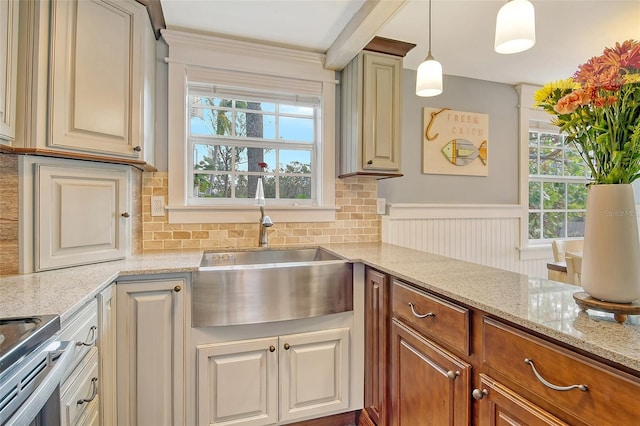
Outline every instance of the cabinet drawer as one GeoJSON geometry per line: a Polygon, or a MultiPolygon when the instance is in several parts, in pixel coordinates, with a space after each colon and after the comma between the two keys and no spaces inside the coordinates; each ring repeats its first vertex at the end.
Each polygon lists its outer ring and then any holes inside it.
{"type": "Polygon", "coordinates": [[[64,322],[60,335],[62,340],[72,341],[76,342],[74,358],[69,371],[72,371],[95,344],[98,335],[97,306],[97,299],[93,299],[77,312],[68,320],[64,322]]]}
{"type": "Polygon", "coordinates": [[[640,416],[640,407],[637,403],[637,396],[640,392],[640,379],[615,370],[603,364],[564,349],[554,344],[528,334],[489,318],[483,318],[483,361],[486,366],[523,389],[534,394],[556,409],[552,410],[557,413],[562,412],[587,424],[636,424],[640,416]],[[550,384],[562,387],[568,387],[574,385],[586,385],[586,392],[576,388],[569,390],[554,390],[541,381],[546,380],[550,384]],[[528,364],[525,360],[529,360],[533,364],[528,364]],[[536,377],[536,370],[540,377],[536,377]]]}
{"type": "Polygon", "coordinates": [[[76,425],[80,419],[94,402],[97,397],[98,385],[98,349],[94,347],[91,352],[86,358],[72,373],[67,380],[61,387],[60,393],[61,405],[61,426],[76,425]]]}
{"type": "Polygon", "coordinates": [[[437,342],[445,345],[465,355],[469,355],[469,310],[434,296],[411,288],[394,279],[392,287],[392,298],[393,316],[410,325],[419,332],[437,342]]]}

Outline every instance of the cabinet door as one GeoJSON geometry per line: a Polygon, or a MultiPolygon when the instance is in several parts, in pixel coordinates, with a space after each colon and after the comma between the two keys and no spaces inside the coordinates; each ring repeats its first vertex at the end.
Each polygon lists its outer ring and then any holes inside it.
{"type": "Polygon", "coordinates": [[[100,167],[78,166],[71,161],[55,164],[37,164],[35,189],[36,207],[36,240],[35,267],[37,271],[124,258],[129,251],[130,221],[129,171],[127,166],[112,165],[108,167],[100,167]]]}
{"type": "Polygon", "coordinates": [[[184,425],[183,401],[184,339],[184,291],[186,280],[182,279],[150,281],[118,282],[116,288],[117,322],[116,326],[117,340],[117,387],[118,425],[184,425]]]}
{"type": "Polygon", "coordinates": [[[273,424],[277,422],[278,413],[277,374],[278,370],[277,351],[278,341],[276,337],[265,338],[197,346],[197,424],[201,426],[238,424],[254,426],[273,424]]]}
{"type": "Polygon", "coordinates": [[[363,95],[362,166],[364,170],[387,170],[396,171],[400,169],[400,146],[401,106],[400,102],[401,84],[402,58],[366,52],[364,56],[363,82],[364,81],[363,95]]]}
{"type": "Polygon", "coordinates": [[[317,417],[347,409],[349,405],[349,328],[344,328],[279,336],[280,407],[280,421],[289,421],[310,417],[317,417]]]}
{"type": "Polygon", "coordinates": [[[100,404],[101,424],[106,425],[117,425],[116,398],[116,298],[114,285],[110,285],[98,294],[98,329],[99,364],[101,383],[100,404]]]}
{"type": "Polygon", "coordinates": [[[16,0],[5,0],[0,2],[0,144],[4,141],[13,141],[15,134],[16,95],[17,81],[18,22],[18,12],[19,2],[16,0]]]}
{"type": "Polygon", "coordinates": [[[479,426],[494,426],[507,425],[514,426],[518,425],[539,426],[564,426],[568,425],[547,412],[536,406],[514,392],[483,374],[480,374],[480,389],[474,390],[474,397],[478,399],[479,411],[479,426]]]}
{"type": "Polygon", "coordinates": [[[365,275],[365,369],[364,384],[365,388],[364,401],[364,407],[371,420],[377,424],[385,424],[387,413],[387,390],[389,312],[389,298],[388,277],[384,274],[368,268],[365,275]]]}
{"type": "Polygon", "coordinates": [[[470,424],[470,382],[471,366],[432,342],[424,338],[394,319],[391,328],[391,416],[393,425],[455,425],[466,426],[470,424]]]}
{"type": "Polygon", "coordinates": [[[145,21],[147,15],[143,6],[134,1],[98,0],[67,0],[51,2],[51,50],[56,54],[50,55],[49,96],[50,132],[47,143],[50,148],[75,151],[82,151],[128,158],[139,158],[142,147],[144,92],[145,43],[144,30],[148,28],[145,21]]]}

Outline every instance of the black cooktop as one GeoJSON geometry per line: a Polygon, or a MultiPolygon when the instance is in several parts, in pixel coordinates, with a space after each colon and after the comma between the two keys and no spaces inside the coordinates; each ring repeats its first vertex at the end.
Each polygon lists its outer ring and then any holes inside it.
{"type": "Polygon", "coordinates": [[[0,374],[9,368],[23,357],[28,354],[60,330],[60,321],[58,315],[38,315],[40,316],[4,318],[0,318],[0,374]]]}

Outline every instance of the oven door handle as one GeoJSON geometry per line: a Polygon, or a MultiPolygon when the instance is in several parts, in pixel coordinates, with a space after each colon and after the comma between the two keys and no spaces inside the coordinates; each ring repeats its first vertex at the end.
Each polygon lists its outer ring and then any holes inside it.
{"type": "Polygon", "coordinates": [[[61,381],[71,364],[74,354],[74,342],[70,341],[64,341],[54,350],[49,351],[49,356],[53,365],[47,375],[33,392],[7,422],[3,426],[23,425],[31,423],[36,417],[59,385],[61,381]]]}

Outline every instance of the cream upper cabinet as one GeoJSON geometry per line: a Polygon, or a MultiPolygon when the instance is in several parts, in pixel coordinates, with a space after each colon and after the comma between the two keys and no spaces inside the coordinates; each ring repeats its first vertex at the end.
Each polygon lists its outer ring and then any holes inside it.
{"type": "Polygon", "coordinates": [[[4,0],[0,2],[0,143],[11,142],[15,136],[17,68],[18,36],[18,12],[19,2],[16,0],[4,0]]]}
{"type": "Polygon", "coordinates": [[[386,176],[400,176],[401,128],[402,57],[367,51],[362,51],[342,70],[341,85],[341,147],[340,176],[347,176],[359,174],[386,176]]]}
{"type": "Polygon", "coordinates": [[[130,252],[131,225],[130,174],[129,166],[112,164],[106,165],[70,160],[54,160],[46,159],[31,165],[34,169],[34,204],[36,214],[34,220],[34,270],[38,271],[125,258],[130,252]]]}
{"type": "Polygon", "coordinates": [[[49,2],[26,2],[24,17],[20,16],[21,34],[31,34],[21,45],[19,90],[23,100],[18,100],[18,117],[21,124],[15,146],[84,155],[91,155],[128,160],[144,160],[153,163],[155,60],[155,39],[145,7],[134,0],[58,0],[49,2]]]}

